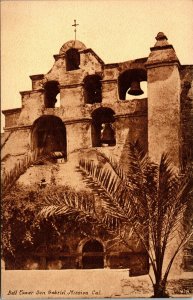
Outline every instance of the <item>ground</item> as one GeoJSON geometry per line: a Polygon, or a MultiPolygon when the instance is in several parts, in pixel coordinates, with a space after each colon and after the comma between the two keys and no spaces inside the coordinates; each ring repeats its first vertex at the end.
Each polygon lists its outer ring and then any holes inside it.
{"type": "MultiPolygon", "coordinates": [[[[152,296],[152,288],[150,280],[148,276],[130,277],[128,270],[97,269],[99,270],[67,270],[53,271],[46,270],[20,271],[7,271],[3,270],[2,275],[2,283],[3,299],[7,298],[14,299],[24,297],[29,299],[36,298],[61,298],[128,298],[143,297],[148,298],[152,296]]],[[[193,284],[192,273],[185,273],[181,277],[170,279],[168,287],[171,297],[177,297],[181,298],[193,296],[193,284]]]]}

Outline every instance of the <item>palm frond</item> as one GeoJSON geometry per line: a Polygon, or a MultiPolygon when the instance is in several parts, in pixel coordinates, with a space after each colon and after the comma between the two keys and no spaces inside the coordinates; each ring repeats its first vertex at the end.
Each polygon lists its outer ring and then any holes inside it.
{"type": "Polygon", "coordinates": [[[124,180],[126,179],[126,175],[118,162],[111,157],[109,157],[102,152],[98,150],[95,150],[98,155],[102,157],[111,167],[114,172],[120,179],[124,180]]]}
{"type": "Polygon", "coordinates": [[[95,191],[100,197],[102,200],[103,207],[106,208],[106,213],[109,213],[111,215],[116,216],[123,219],[131,219],[131,211],[130,209],[128,193],[126,191],[126,187],[123,191],[123,186],[120,178],[116,176],[112,170],[105,168],[99,170],[99,166],[94,164],[95,163],[82,159],[79,164],[79,165],[84,177],[86,177],[86,181],[89,187],[94,187],[95,191]]]}
{"type": "Polygon", "coordinates": [[[4,174],[2,180],[2,189],[3,195],[10,191],[10,190],[14,185],[21,175],[23,175],[31,165],[41,163],[50,157],[50,154],[43,155],[45,154],[39,155],[41,154],[36,151],[35,151],[27,153],[27,154],[22,160],[16,163],[12,169],[4,174]]]}

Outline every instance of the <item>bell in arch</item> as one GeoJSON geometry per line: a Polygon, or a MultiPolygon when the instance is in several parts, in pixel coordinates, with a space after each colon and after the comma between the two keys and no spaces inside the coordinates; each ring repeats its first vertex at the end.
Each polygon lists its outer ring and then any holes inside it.
{"type": "Polygon", "coordinates": [[[128,92],[128,94],[137,96],[138,95],[142,95],[144,93],[142,89],[140,87],[140,82],[138,81],[132,81],[130,88],[128,92]]]}
{"type": "Polygon", "coordinates": [[[110,146],[113,145],[115,145],[115,134],[111,123],[104,123],[102,124],[101,137],[101,142],[102,144],[106,144],[110,146]]]}

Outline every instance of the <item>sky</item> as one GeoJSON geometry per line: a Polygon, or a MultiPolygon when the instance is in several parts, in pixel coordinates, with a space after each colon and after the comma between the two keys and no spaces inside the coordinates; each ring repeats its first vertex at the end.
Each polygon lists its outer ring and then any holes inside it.
{"type": "MultiPolygon", "coordinates": [[[[75,18],[79,25],[77,28],[77,39],[83,42],[88,48],[92,48],[102,60],[106,63],[120,62],[142,57],[147,57],[150,52],[150,47],[154,46],[155,42],[155,37],[159,31],[166,33],[169,42],[173,45],[181,64],[193,64],[193,0],[110,0],[86,1],[80,0],[63,1],[57,0],[53,1],[49,0],[23,1],[18,0],[12,1],[5,0],[1,2],[1,109],[7,109],[21,107],[21,97],[19,91],[31,90],[31,84],[30,75],[41,74],[45,74],[50,70],[54,63],[53,55],[58,53],[63,44],[69,40],[74,39],[74,27],[72,27],[75,18]]],[[[4,125],[4,117],[2,117],[1,126],[1,132],[4,125]]]]}

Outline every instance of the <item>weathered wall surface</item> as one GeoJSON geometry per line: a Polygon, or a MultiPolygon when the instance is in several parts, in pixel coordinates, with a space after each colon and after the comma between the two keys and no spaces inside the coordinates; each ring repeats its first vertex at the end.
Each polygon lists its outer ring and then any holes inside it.
{"type": "Polygon", "coordinates": [[[148,70],[148,146],[150,157],[155,161],[159,162],[160,157],[163,152],[167,152],[170,156],[177,167],[180,163],[180,80],[178,68],[177,66],[160,66],[157,68],[152,68],[148,70]]]}
{"type": "MultiPolygon", "coordinates": [[[[31,107],[32,105],[36,106],[36,101],[31,102],[32,99],[27,97],[27,102],[25,108],[21,109],[21,114],[18,110],[17,117],[19,122],[15,122],[15,113],[12,114],[12,112],[5,114],[9,115],[9,123],[11,128],[24,125],[32,125],[34,121],[38,118],[43,115],[52,115],[61,118],[63,122],[70,120],[75,120],[81,118],[91,118],[91,115],[94,110],[101,107],[107,107],[112,109],[116,114],[120,115],[120,114],[124,115],[131,114],[143,115],[147,113],[147,99],[139,99],[120,101],[116,101],[108,99],[108,103],[83,104],[83,105],[72,106],[70,105],[74,100],[74,96],[77,95],[72,93],[73,97],[69,98],[69,104],[65,103],[65,107],[45,108],[42,103],[42,95],[40,96],[41,102],[41,106],[39,103],[37,107],[31,107]],[[25,124],[20,124],[22,122],[25,124]]],[[[38,96],[39,98],[39,91],[38,96]]]]}
{"type": "Polygon", "coordinates": [[[75,155],[70,156],[70,161],[66,162],[53,164],[48,162],[43,165],[35,165],[29,168],[26,173],[21,176],[17,182],[23,185],[37,185],[42,181],[40,180],[45,179],[47,184],[53,183],[52,182],[53,178],[55,182],[55,183],[59,185],[71,185],[74,189],[78,190],[82,189],[86,189],[86,187],[82,180],[80,173],[76,172],[76,169],[78,165],[78,158],[77,154],[73,154],[75,155]]]}
{"type": "Polygon", "coordinates": [[[85,50],[82,50],[80,53],[80,68],[84,70],[85,73],[90,74],[88,75],[94,74],[97,72],[101,72],[102,68],[102,64],[103,64],[102,60],[97,57],[93,50],[89,49],[85,50]]]}
{"type": "MultiPolygon", "coordinates": [[[[92,125],[92,114],[95,109],[106,107],[111,108],[115,113],[115,121],[114,125],[116,140],[116,147],[109,147],[108,152],[110,156],[115,155],[119,159],[124,157],[124,154],[130,143],[139,140],[140,143],[147,152],[147,99],[141,99],[139,100],[110,102],[108,104],[104,103],[88,104],[80,106],[74,106],[66,105],[65,107],[55,108],[42,108],[43,115],[55,116],[61,118],[66,127],[67,143],[67,152],[68,154],[76,150],[83,148],[92,147],[91,127],[92,125]]],[[[32,109],[31,106],[35,102],[31,102],[32,98],[27,95],[27,99],[25,105],[20,115],[18,123],[21,122],[29,125],[28,130],[27,128],[28,135],[27,139],[23,136],[22,131],[18,131],[19,138],[10,137],[9,140],[10,149],[4,146],[4,155],[10,154],[12,142],[15,146],[15,152],[22,147],[23,143],[27,144],[23,149],[23,153],[31,148],[30,137],[31,127],[36,119],[41,116],[40,111],[40,107],[32,109]],[[20,143],[20,139],[22,139],[22,143],[20,143]]],[[[11,129],[16,133],[19,128],[13,121],[11,129]]],[[[42,94],[36,93],[37,99],[42,94]]],[[[18,151],[19,154],[22,151],[18,151]]]]}
{"type": "Polygon", "coordinates": [[[89,123],[87,122],[79,122],[75,123],[70,123],[66,126],[67,130],[67,153],[71,153],[73,151],[78,149],[91,147],[91,127],[89,123]]]}
{"type": "Polygon", "coordinates": [[[15,109],[7,110],[5,113],[5,127],[7,128],[11,127],[16,126],[17,123],[21,112],[21,108],[19,108],[15,109]]]}
{"type": "Polygon", "coordinates": [[[180,112],[180,91],[181,87],[180,83],[179,66],[179,61],[174,50],[173,46],[169,44],[166,37],[162,31],[156,35],[156,43],[151,49],[146,65],[147,69],[148,91],[148,148],[150,156],[154,161],[159,162],[162,153],[167,152],[170,156],[176,168],[180,166],[180,112]]]}
{"type": "Polygon", "coordinates": [[[181,150],[182,154],[182,164],[185,165],[188,161],[192,161],[193,159],[193,67],[191,66],[184,66],[180,69],[181,85],[181,124],[182,142],[182,146],[181,150]]]}
{"type": "Polygon", "coordinates": [[[83,87],[80,85],[75,84],[73,85],[61,86],[60,90],[61,104],[62,107],[66,107],[66,106],[70,107],[74,107],[78,106],[82,104],[83,106],[84,102],[83,91],[83,87]]]}
{"type": "Polygon", "coordinates": [[[44,95],[43,90],[34,90],[36,91],[22,92],[21,91],[22,99],[22,109],[18,120],[18,124],[19,126],[26,125],[31,125],[36,119],[42,115],[44,106],[44,95]]]}
{"type": "Polygon", "coordinates": [[[7,173],[9,170],[13,169],[14,165],[22,159],[23,159],[25,155],[30,149],[30,132],[29,128],[20,128],[20,130],[16,130],[12,132],[10,132],[9,137],[5,143],[1,151],[1,157],[4,163],[4,166],[7,173]]]}
{"type": "Polygon", "coordinates": [[[129,169],[127,169],[128,163],[128,155],[129,151],[130,143],[134,143],[138,142],[139,144],[146,153],[147,151],[147,118],[146,114],[144,114],[140,116],[133,114],[135,115],[118,115],[116,119],[116,137],[117,145],[115,150],[113,151],[118,155],[116,155],[121,167],[126,171],[129,169]]]}
{"type": "MultiPolygon", "coordinates": [[[[182,166],[186,166],[186,164],[193,161],[193,66],[182,66],[180,70],[181,86],[181,125],[182,143],[181,147],[182,159],[182,166]]],[[[193,254],[192,250],[193,246],[193,239],[191,238],[189,242],[185,245],[183,253],[183,267],[186,271],[193,272],[193,254]]],[[[192,209],[192,204],[190,204],[185,215],[184,222],[187,223],[187,219],[191,217],[193,212],[192,209]]]]}
{"type": "MultiPolygon", "coordinates": [[[[151,52],[146,63],[147,70],[148,92],[148,151],[150,156],[155,162],[159,162],[161,156],[164,152],[168,154],[170,158],[177,170],[181,165],[181,132],[180,101],[181,83],[179,70],[180,64],[173,47],[167,41],[167,37],[161,32],[156,37],[157,43],[151,48],[151,52]]],[[[178,258],[175,262],[171,270],[171,274],[179,274],[182,270],[182,253],[179,253],[178,258]]],[[[175,244],[178,242],[174,240],[167,249],[165,257],[164,270],[166,267],[175,250],[175,244]]]]}
{"type": "Polygon", "coordinates": [[[116,102],[118,99],[117,81],[118,80],[112,80],[104,81],[103,79],[102,84],[102,93],[103,103],[107,103],[105,104],[116,102]]]}

